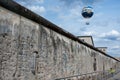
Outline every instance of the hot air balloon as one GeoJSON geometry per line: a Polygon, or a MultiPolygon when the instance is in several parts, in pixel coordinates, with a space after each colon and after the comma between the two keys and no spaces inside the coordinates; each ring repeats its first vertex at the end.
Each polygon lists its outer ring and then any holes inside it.
{"type": "MultiPolygon", "coordinates": [[[[92,17],[94,13],[93,12],[93,8],[89,6],[88,6],[86,8],[85,6],[82,10],[82,13],[81,13],[84,18],[87,19],[91,18],[92,17]]],[[[89,25],[89,22],[86,22],[86,25],[89,25]]]]}

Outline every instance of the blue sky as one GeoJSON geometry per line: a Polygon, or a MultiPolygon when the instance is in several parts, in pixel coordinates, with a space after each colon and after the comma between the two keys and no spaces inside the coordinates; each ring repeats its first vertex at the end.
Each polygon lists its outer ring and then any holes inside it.
{"type": "Polygon", "coordinates": [[[119,17],[120,11],[120,0],[13,0],[15,1],[31,10],[48,20],[76,36],[86,36],[90,35],[93,36],[94,43],[96,47],[108,47],[108,49],[107,51],[109,55],[116,56],[116,57],[120,56],[120,15],[119,17]],[[88,6],[89,6],[93,7],[94,11],[94,13],[93,17],[88,20],[84,19],[81,15],[81,11],[83,7],[88,6]],[[86,21],[90,22],[90,25],[85,25],[86,21]]]}

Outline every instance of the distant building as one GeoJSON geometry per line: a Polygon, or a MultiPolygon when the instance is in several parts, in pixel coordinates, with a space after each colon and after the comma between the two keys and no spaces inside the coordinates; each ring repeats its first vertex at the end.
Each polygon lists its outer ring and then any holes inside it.
{"type": "Polygon", "coordinates": [[[106,53],[107,53],[107,47],[95,47],[102,51],[106,53]]]}
{"type": "Polygon", "coordinates": [[[93,46],[94,46],[94,44],[92,36],[78,36],[79,39],[93,46]]]}
{"type": "MultiPolygon", "coordinates": [[[[93,46],[94,46],[94,42],[92,36],[78,36],[79,39],[93,46]]],[[[98,49],[106,53],[107,53],[107,47],[95,47],[98,49]]]]}

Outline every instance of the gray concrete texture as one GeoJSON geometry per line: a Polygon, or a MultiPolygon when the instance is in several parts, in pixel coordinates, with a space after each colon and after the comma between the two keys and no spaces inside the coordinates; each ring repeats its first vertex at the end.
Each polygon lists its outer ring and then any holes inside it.
{"type": "Polygon", "coordinates": [[[63,35],[59,34],[56,32],[47,28],[43,25],[34,22],[12,12],[1,7],[0,8],[0,80],[53,80],[57,78],[66,77],[75,75],[79,75],[89,73],[96,71],[100,71],[107,70],[111,67],[115,67],[116,65],[116,61],[86,46],[66,37],[63,35]]]}

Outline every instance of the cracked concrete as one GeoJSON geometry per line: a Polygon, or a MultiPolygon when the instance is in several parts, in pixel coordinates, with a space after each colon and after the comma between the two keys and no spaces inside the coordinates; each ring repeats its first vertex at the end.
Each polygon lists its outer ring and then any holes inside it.
{"type": "Polygon", "coordinates": [[[117,65],[115,60],[112,59],[86,46],[64,36],[52,30],[47,28],[43,25],[34,22],[21,16],[14,13],[1,7],[0,8],[0,80],[53,80],[57,78],[65,77],[74,75],[78,75],[88,73],[94,72],[94,70],[99,71],[107,70],[111,67],[113,67],[117,65]]]}

